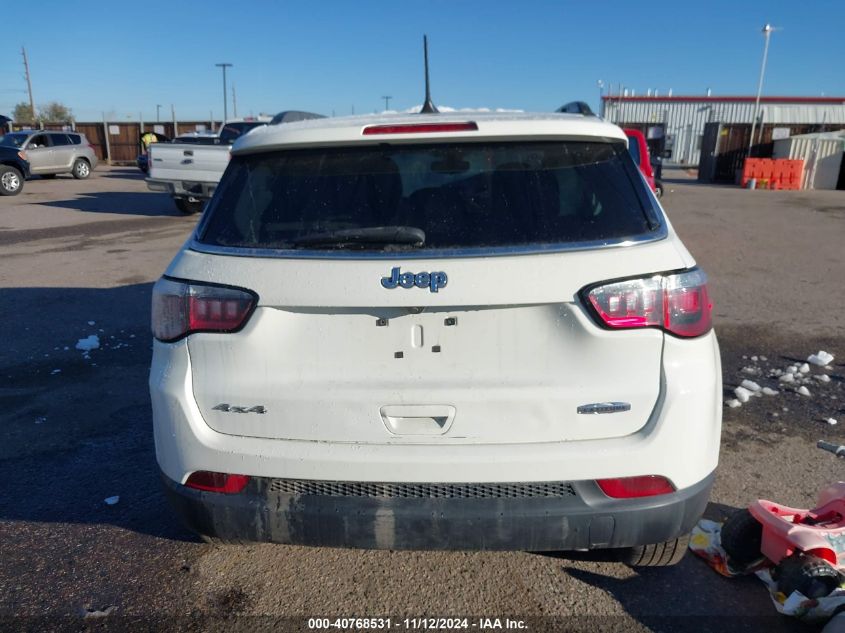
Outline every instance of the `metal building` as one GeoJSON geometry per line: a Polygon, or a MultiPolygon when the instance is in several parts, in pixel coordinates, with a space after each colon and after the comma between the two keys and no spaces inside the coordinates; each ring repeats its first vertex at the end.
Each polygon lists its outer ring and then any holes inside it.
{"type": "MultiPolygon", "coordinates": [[[[747,126],[746,139],[748,139],[755,109],[755,96],[658,96],[603,95],[602,100],[602,117],[621,126],[640,128],[650,139],[665,138],[665,149],[672,151],[667,161],[696,166],[699,162],[705,123],[718,122],[726,126],[747,126]]],[[[773,97],[761,97],[755,144],[770,144],[774,139],[783,138],[795,134],[845,128],[845,97],[773,97]]]]}

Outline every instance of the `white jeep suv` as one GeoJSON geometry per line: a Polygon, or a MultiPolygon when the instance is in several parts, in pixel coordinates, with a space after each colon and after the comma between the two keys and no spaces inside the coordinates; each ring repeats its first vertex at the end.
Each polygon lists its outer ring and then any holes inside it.
{"type": "Polygon", "coordinates": [[[687,534],[705,509],[717,464],[721,422],[721,369],[705,277],[675,233],[626,150],[627,137],[619,128],[590,115],[453,113],[326,119],[259,128],[235,143],[231,162],[197,229],[154,288],[152,324],[155,341],[150,381],[157,457],[169,497],[187,525],[206,538],[368,548],[544,550],[618,548],[629,564],[664,565],[681,559],[687,534]]]}

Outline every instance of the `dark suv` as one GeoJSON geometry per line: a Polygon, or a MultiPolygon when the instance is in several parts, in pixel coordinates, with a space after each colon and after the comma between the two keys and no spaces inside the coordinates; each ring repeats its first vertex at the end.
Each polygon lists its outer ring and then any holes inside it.
{"type": "Polygon", "coordinates": [[[32,174],[47,178],[51,178],[58,174],[69,173],[78,179],[86,179],[97,165],[98,161],[95,151],[84,134],[75,132],[32,130],[16,131],[0,137],[0,145],[14,147],[25,151],[29,160],[32,174]]]}
{"type": "Polygon", "coordinates": [[[30,173],[30,166],[25,152],[17,149],[0,145],[0,195],[9,196],[16,195],[22,191],[25,179],[29,177],[30,173]]]}

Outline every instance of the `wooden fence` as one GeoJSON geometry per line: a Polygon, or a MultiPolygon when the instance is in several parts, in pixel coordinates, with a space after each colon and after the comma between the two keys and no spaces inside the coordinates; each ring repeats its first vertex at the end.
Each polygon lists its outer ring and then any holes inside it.
{"type": "Polygon", "coordinates": [[[138,155],[141,151],[141,137],[143,133],[152,132],[165,135],[170,138],[182,134],[198,131],[215,129],[217,124],[206,121],[150,122],[144,122],[142,131],[140,122],[110,122],[55,122],[39,124],[27,124],[13,123],[13,130],[34,129],[76,131],[85,135],[100,160],[115,164],[134,164],[138,155]]]}

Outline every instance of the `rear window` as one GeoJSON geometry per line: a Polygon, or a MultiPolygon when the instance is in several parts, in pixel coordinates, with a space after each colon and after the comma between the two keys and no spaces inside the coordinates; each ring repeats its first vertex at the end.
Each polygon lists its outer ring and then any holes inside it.
{"type": "Polygon", "coordinates": [[[0,145],[3,145],[13,147],[21,147],[27,139],[29,135],[25,133],[11,133],[0,136],[0,145]]]}
{"type": "Polygon", "coordinates": [[[199,238],[202,243],[232,247],[323,250],[335,248],[378,251],[395,250],[481,249],[522,247],[547,248],[551,245],[629,238],[644,235],[657,227],[657,218],[624,143],[568,142],[470,143],[291,150],[234,157],[206,211],[199,238]],[[336,245],[310,238],[376,227],[412,227],[423,232],[425,240],[416,244],[337,239],[336,245]]]}
{"type": "Polygon", "coordinates": [[[637,137],[631,136],[629,139],[628,150],[635,164],[639,166],[641,162],[640,153],[640,148],[639,143],[637,137]]]}
{"type": "Polygon", "coordinates": [[[242,135],[255,128],[266,125],[266,122],[253,121],[249,122],[239,122],[227,123],[220,132],[219,137],[220,144],[231,144],[242,135]]]}

